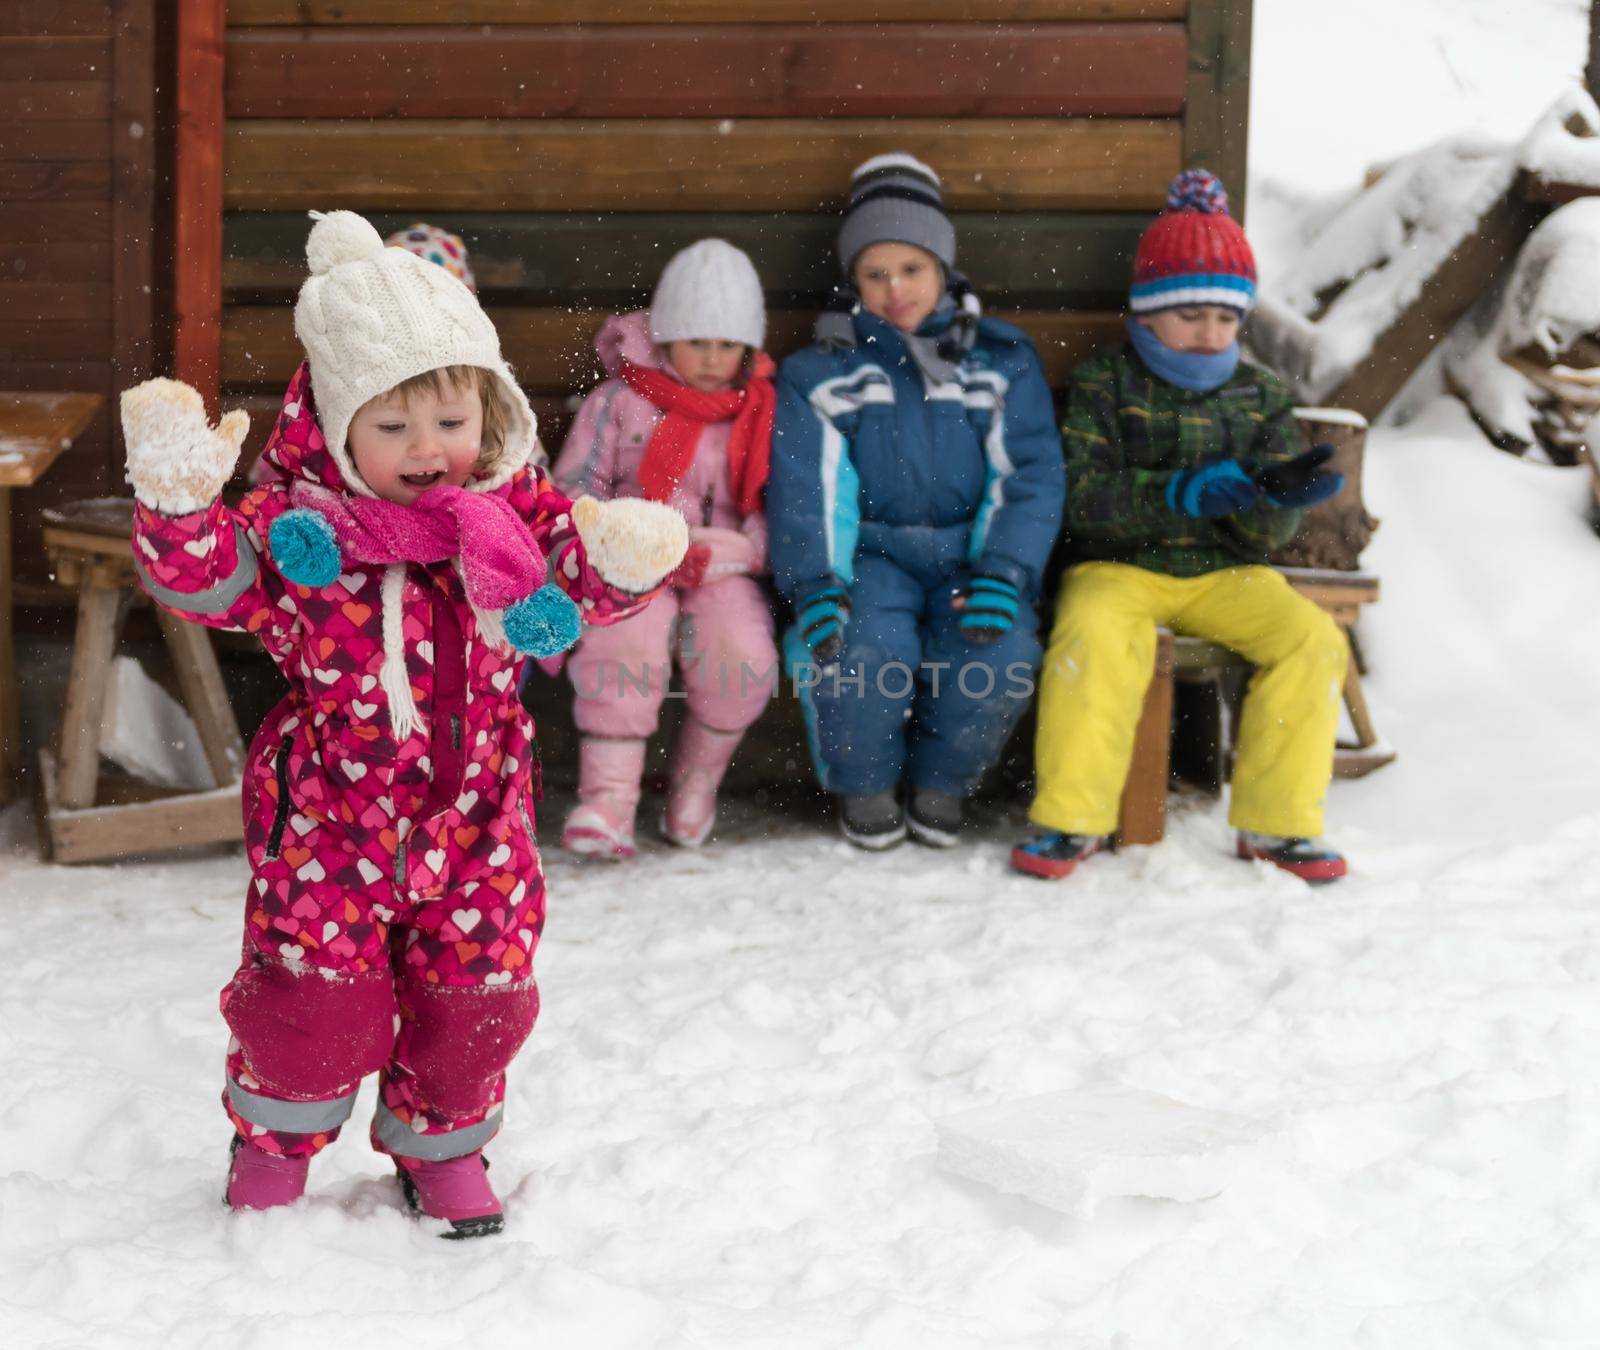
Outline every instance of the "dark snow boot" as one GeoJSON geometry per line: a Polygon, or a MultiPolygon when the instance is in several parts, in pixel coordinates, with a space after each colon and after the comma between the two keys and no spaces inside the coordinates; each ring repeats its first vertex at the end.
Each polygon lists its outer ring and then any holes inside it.
{"type": "Polygon", "coordinates": [[[224,1200],[232,1210],[262,1210],[290,1204],[299,1199],[305,1191],[309,1168],[310,1157],[288,1157],[267,1152],[236,1134],[230,1147],[231,1159],[224,1200]]]}
{"type": "Polygon", "coordinates": [[[486,1176],[489,1163],[480,1150],[459,1157],[438,1162],[416,1159],[393,1158],[408,1206],[415,1213],[447,1221],[451,1228],[439,1235],[447,1239],[457,1240],[492,1235],[502,1231],[504,1222],[500,1204],[486,1176]]]}
{"type": "Polygon", "coordinates": [[[1055,879],[1066,877],[1083,861],[1107,846],[1109,836],[1073,834],[1053,831],[1036,834],[1013,848],[1010,857],[1011,866],[1017,871],[1040,878],[1055,879]]]}
{"type": "Polygon", "coordinates": [[[1240,859],[1266,861],[1313,884],[1328,884],[1345,876],[1347,872],[1346,860],[1334,849],[1318,844],[1313,839],[1267,835],[1241,830],[1237,835],[1236,852],[1240,859]]]}
{"type": "Polygon", "coordinates": [[[886,792],[868,795],[840,797],[840,827],[844,838],[857,847],[870,851],[881,851],[901,843],[906,835],[905,819],[894,793],[886,792]]]}
{"type": "Polygon", "coordinates": [[[955,846],[963,823],[962,799],[952,794],[931,790],[913,788],[907,821],[911,836],[919,842],[931,847],[946,848],[955,846]]]}

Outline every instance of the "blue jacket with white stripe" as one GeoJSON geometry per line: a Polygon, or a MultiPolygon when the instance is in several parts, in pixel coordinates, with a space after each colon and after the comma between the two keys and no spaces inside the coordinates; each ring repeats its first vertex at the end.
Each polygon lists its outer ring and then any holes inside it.
{"type": "MultiPolygon", "coordinates": [[[[790,598],[801,598],[833,578],[851,584],[862,525],[890,558],[903,531],[909,552],[925,553],[930,530],[961,545],[949,565],[1004,578],[1034,597],[1059,530],[1064,496],[1063,458],[1051,398],[1033,344],[1019,329],[994,319],[981,318],[975,346],[946,383],[926,379],[901,334],[885,321],[860,309],[852,317],[855,346],[813,345],[787,358],[781,368],[767,505],[770,555],[777,584],[790,598]]],[[[926,320],[918,336],[939,336],[955,317],[947,310],[926,320]]]]}

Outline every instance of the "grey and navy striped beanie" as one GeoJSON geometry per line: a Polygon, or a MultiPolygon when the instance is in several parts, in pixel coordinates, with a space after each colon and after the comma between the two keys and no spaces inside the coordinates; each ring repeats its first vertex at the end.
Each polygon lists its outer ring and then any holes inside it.
{"type": "Polygon", "coordinates": [[[912,244],[925,250],[941,261],[947,274],[955,269],[956,243],[954,225],[944,210],[939,177],[931,168],[906,153],[890,153],[872,157],[853,170],[849,204],[838,237],[838,253],[845,276],[850,277],[854,262],[863,250],[876,243],[889,241],[912,244]]]}

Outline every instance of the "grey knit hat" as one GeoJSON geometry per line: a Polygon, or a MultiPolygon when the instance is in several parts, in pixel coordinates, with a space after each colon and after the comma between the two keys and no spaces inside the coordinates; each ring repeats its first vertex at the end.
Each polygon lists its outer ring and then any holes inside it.
{"type": "Polygon", "coordinates": [[[914,245],[925,250],[941,261],[947,273],[955,268],[956,244],[954,225],[944,211],[939,177],[931,168],[906,153],[890,153],[872,157],[853,170],[849,205],[838,235],[838,253],[845,276],[850,277],[855,260],[863,250],[876,243],[892,241],[914,245]]]}

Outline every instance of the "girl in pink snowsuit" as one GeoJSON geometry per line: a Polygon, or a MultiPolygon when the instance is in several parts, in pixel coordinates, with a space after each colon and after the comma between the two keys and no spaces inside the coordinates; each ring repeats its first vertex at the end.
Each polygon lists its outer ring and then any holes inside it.
{"type": "Polygon", "coordinates": [[[770,359],[761,350],[766,322],[760,283],[747,255],[724,241],[708,238],[675,255],[662,274],[650,310],[608,319],[596,342],[608,379],[586,398],[554,471],[563,488],[601,498],[647,497],[672,504],[690,521],[690,552],[659,599],[640,615],[585,635],[568,663],[581,742],[579,804],[566,819],[562,843],[574,852],[613,859],[632,856],[647,738],[655,732],[675,658],[683,681],[686,713],[673,754],[662,833],[670,843],[695,848],[709,836],[715,820],[717,791],[737,745],[770,699],[778,670],[771,611],[755,576],[766,570],[766,526],[763,508],[774,401],[770,359]]]}
{"type": "Polygon", "coordinates": [[[277,473],[230,510],[219,498],[247,426],[237,411],[210,430],[199,395],[174,381],[150,381],[122,397],[130,477],[136,491],[135,556],[147,592],[185,619],[257,634],[292,687],[255,735],[242,780],[245,841],[250,870],[242,961],[220,1000],[231,1033],[223,1101],[236,1133],[227,1197],[236,1209],[287,1204],[303,1192],[310,1157],[337,1137],[366,1073],[382,1073],[372,1145],[393,1157],[412,1207],[451,1223],[446,1237],[497,1231],[502,1220],[481,1153],[500,1126],[507,1065],[531,1030],[539,1005],[531,964],[544,916],[544,888],[530,804],[538,789],[533,727],[516,694],[524,651],[545,653],[576,636],[577,619],[603,624],[638,612],[687,545],[684,521],[659,506],[633,516],[593,501],[572,503],[529,460],[535,446],[533,414],[501,356],[495,330],[466,287],[442,269],[383,242],[361,217],[336,211],[313,227],[307,249],[312,268],[295,313],[308,358],[291,383],[265,455],[277,473]]]}

